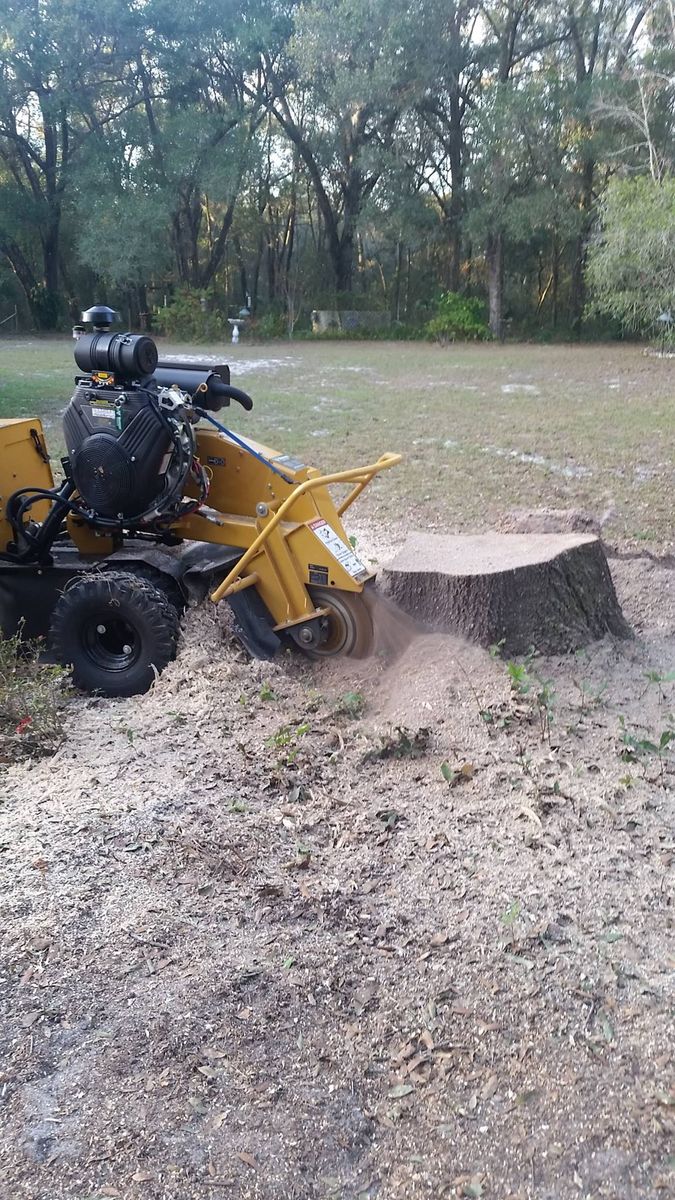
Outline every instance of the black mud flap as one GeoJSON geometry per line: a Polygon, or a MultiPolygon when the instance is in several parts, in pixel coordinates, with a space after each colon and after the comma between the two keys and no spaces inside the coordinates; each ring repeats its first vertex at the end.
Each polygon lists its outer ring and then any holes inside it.
{"type": "Polygon", "coordinates": [[[22,566],[0,563],[0,632],[6,637],[12,637],[18,634],[27,639],[46,638],[53,609],[59,597],[73,574],[72,570],[53,567],[22,566]]]}
{"type": "Polygon", "coordinates": [[[272,660],[282,644],[274,629],[271,615],[255,588],[250,587],[229,597],[228,602],[234,614],[236,623],[236,634],[250,655],[258,659],[272,660]]]}
{"type": "MultiPolygon", "coordinates": [[[[182,549],[180,554],[181,582],[193,601],[203,600],[217,586],[236,563],[243,553],[242,549],[215,546],[204,543],[193,543],[182,549]]],[[[272,659],[280,648],[281,642],[274,630],[272,617],[255,588],[250,587],[227,598],[235,618],[235,635],[252,657],[265,660],[272,659]]]]}
{"type": "MultiPolygon", "coordinates": [[[[244,553],[240,548],[195,542],[184,544],[171,556],[177,572],[177,578],[188,598],[194,602],[199,602],[215,589],[244,553]]],[[[154,553],[159,556],[163,552],[158,550],[154,553]]]]}

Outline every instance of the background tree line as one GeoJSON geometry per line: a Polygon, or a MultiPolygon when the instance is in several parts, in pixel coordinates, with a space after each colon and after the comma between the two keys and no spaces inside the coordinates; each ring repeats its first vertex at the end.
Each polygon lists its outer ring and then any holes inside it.
{"type": "Polygon", "coordinates": [[[590,319],[589,282],[601,321],[646,330],[675,291],[675,193],[670,176],[675,154],[675,0],[304,0],[142,0],[111,0],[98,10],[80,0],[0,0],[0,318],[16,301],[27,324],[54,329],[96,297],[116,303],[130,320],[167,303],[186,318],[246,303],[271,328],[291,328],[314,308],[380,308],[408,328],[427,320],[443,290],[483,300],[491,330],[579,332],[590,319]]]}

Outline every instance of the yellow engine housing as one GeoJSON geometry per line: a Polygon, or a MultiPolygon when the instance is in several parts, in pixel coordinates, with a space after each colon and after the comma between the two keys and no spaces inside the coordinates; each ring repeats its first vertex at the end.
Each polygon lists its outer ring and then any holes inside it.
{"type": "MultiPolygon", "coordinates": [[[[12,493],[24,487],[50,489],[54,487],[54,480],[49,462],[42,423],[39,419],[0,419],[0,552],[5,552],[13,538],[12,529],[5,515],[6,504],[12,493]]],[[[43,520],[50,506],[46,501],[35,504],[31,510],[31,514],[37,522],[43,520]]]]}

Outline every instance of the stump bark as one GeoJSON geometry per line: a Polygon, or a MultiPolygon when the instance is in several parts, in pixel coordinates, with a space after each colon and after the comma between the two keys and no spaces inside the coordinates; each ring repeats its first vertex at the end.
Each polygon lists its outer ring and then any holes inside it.
{"type": "Polygon", "coordinates": [[[436,630],[458,634],[483,646],[501,643],[508,654],[524,654],[532,647],[544,655],[571,652],[608,633],[620,639],[632,636],[617,599],[603,547],[597,537],[585,535],[521,534],[455,536],[415,533],[379,575],[379,586],[403,611],[436,630]]]}

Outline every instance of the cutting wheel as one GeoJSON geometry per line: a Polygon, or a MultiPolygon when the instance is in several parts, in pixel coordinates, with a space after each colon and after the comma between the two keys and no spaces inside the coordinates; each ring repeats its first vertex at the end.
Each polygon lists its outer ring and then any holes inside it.
{"type": "Polygon", "coordinates": [[[373,640],[373,625],[369,609],[362,593],[350,593],[327,588],[309,588],[311,597],[317,607],[330,609],[325,621],[328,625],[327,636],[321,644],[310,649],[308,653],[313,657],[329,657],[337,655],[365,658],[372,652],[373,640]]]}

